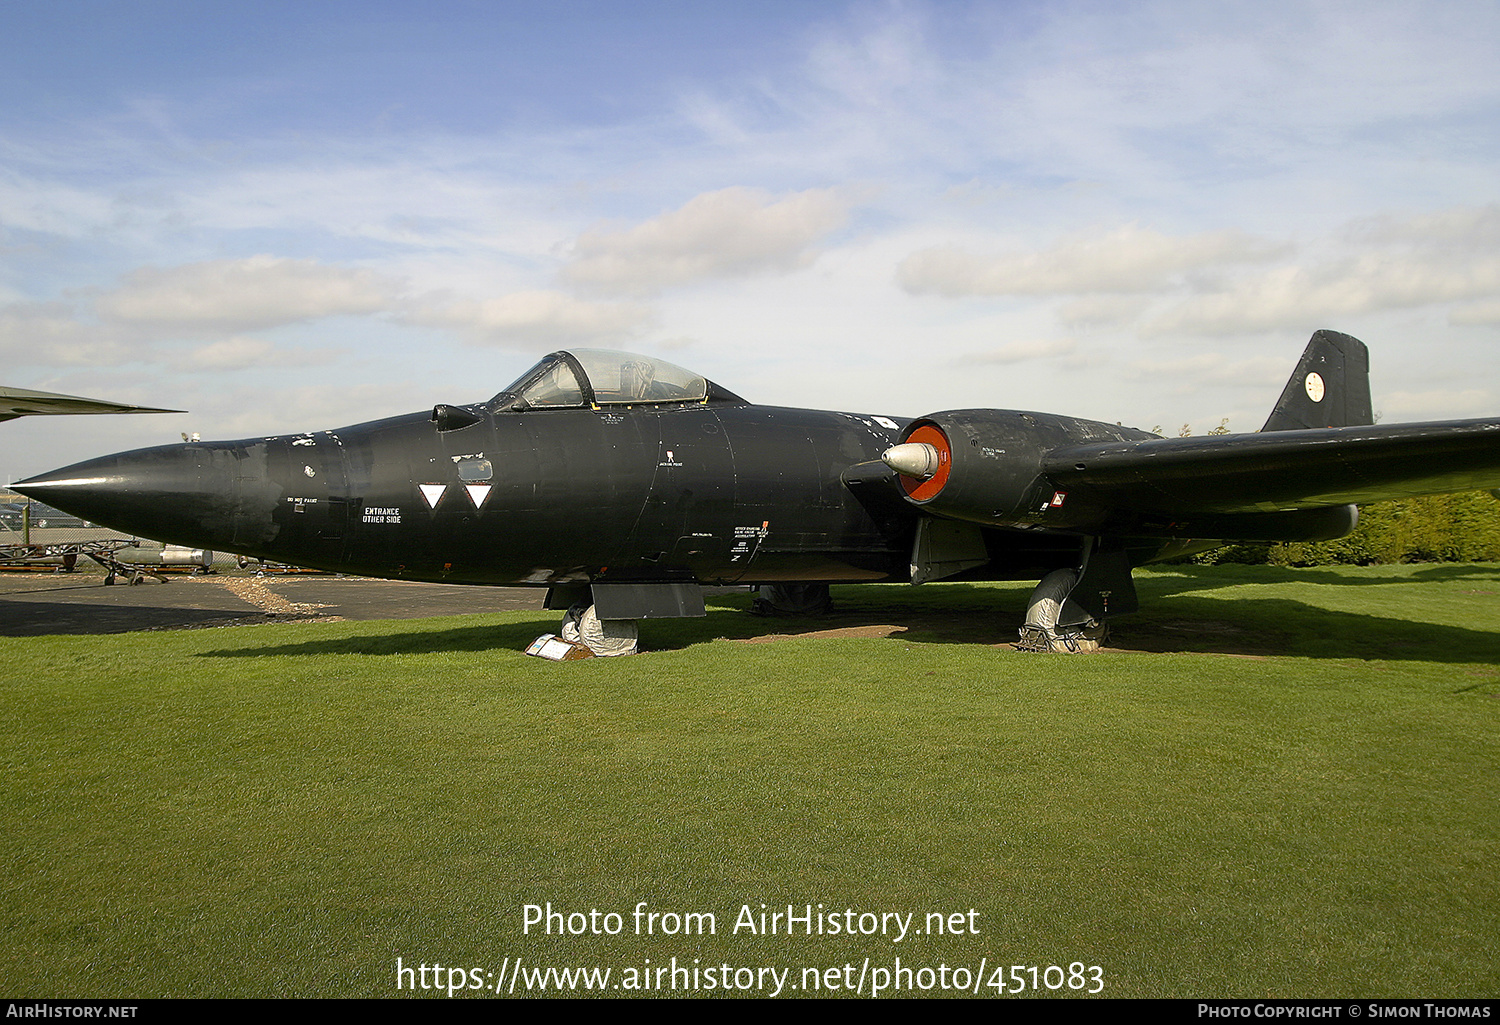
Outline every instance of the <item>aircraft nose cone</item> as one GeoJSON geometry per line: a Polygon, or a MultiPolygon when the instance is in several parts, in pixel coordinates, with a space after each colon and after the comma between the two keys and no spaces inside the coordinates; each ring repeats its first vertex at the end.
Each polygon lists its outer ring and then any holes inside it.
{"type": "Polygon", "coordinates": [[[111,477],[99,466],[105,460],[96,460],[41,474],[12,485],[10,489],[72,513],[75,508],[74,499],[95,494],[101,487],[107,487],[112,483],[111,477]]]}
{"type": "Polygon", "coordinates": [[[904,443],[889,448],[881,456],[881,460],[889,467],[904,475],[920,480],[927,480],[935,474],[939,467],[939,456],[937,450],[933,445],[925,443],[904,443]]]}
{"type": "Polygon", "coordinates": [[[33,477],[14,485],[14,490],[86,520],[128,530],[118,522],[123,514],[128,518],[133,508],[144,498],[159,497],[181,482],[173,480],[181,475],[172,471],[183,460],[164,456],[148,464],[132,458],[137,453],[126,453],[87,461],[33,477]]]}
{"type": "Polygon", "coordinates": [[[139,537],[205,548],[225,548],[234,534],[240,494],[241,465],[248,454],[246,445],[200,445],[194,444],[142,449],[94,459],[37,476],[13,485],[13,489],[85,520],[139,537]]]}

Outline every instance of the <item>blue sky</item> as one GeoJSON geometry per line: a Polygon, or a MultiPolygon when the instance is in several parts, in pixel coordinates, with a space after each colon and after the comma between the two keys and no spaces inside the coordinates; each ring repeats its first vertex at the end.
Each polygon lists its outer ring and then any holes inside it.
{"type": "Polygon", "coordinates": [[[906,415],[973,406],[1042,409],[1149,427],[1256,429],[1312,330],[1326,326],[1359,335],[1371,346],[1376,407],[1386,422],[1488,415],[1500,406],[1500,8],[1491,3],[379,3],[69,3],[0,5],[0,382],[191,410],[183,417],[22,419],[3,426],[0,472],[9,480],[123,447],[319,428],[490,396],[547,350],[584,345],[646,351],[696,369],[755,401],[906,415]]]}

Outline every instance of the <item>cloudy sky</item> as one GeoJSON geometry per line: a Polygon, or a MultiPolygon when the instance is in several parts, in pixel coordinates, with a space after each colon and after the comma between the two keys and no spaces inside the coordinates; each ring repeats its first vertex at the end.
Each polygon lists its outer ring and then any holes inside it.
{"type": "Polygon", "coordinates": [[[183,430],[221,438],[329,427],[492,395],[545,352],[575,345],[644,351],[692,368],[757,402],[907,415],[971,406],[1041,409],[1146,427],[1257,429],[1311,331],[1326,326],[1361,336],[1372,349],[1374,404],[1386,423],[1500,412],[1500,12],[1494,2],[917,2],[373,0],[298,3],[0,1],[0,383],[191,410],[185,416],[28,418],[0,425],[0,475],[9,480],[114,450],[175,441],[183,430]]]}

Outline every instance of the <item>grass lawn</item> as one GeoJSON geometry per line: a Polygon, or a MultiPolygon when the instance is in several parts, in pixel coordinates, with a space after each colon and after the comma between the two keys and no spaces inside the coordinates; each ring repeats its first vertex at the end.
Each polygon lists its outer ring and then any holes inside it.
{"type": "Polygon", "coordinates": [[[428,620],[292,624],[109,636],[4,639],[1,989],[9,996],[398,996],[396,966],[444,966],[421,981],[501,986],[512,968],[610,968],[610,987],[671,963],[743,982],[742,968],[787,971],[782,995],[804,995],[813,968],[822,985],[877,981],[900,960],[915,987],[942,975],[991,996],[995,980],[1077,995],[1051,966],[1100,966],[1105,997],[1491,997],[1500,992],[1500,565],[1295,569],[1193,566],[1139,574],[1143,613],[1120,620],[1114,650],[1094,656],[1023,655],[996,645],[1013,636],[1029,585],[836,588],[841,613],[824,622],[758,621],[731,595],[702,620],[642,623],[643,656],[550,664],[518,650],[555,624],[552,613],[511,613],[428,620]],[[819,906],[842,925],[885,924],[873,935],[735,930],[738,916],[819,906]],[[580,936],[524,927],[527,905],[550,905],[586,927],[580,936]],[[661,913],[655,935],[637,935],[633,910],[661,913]],[[744,639],[812,630],[765,644],[744,639]]]}

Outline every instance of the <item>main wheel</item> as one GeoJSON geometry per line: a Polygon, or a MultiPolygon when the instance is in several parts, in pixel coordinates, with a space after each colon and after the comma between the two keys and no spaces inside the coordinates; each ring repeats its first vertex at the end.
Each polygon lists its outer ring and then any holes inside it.
{"type": "Polygon", "coordinates": [[[568,610],[559,633],[562,640],[584,644],[597,657],[610,657],[636,654],[638,649],[638,628],[634,619],[606,620],[598,618],[595,606],[591,604],[587,606],[575,605],[568,610]]]}
{"type": "Polygon", "coordinates": [[[1059,569],[1043,577],[1029,598],[1027,614],[1017,647],[1023,651],[1078,653],[1097,652],[1108,634],[1107,625],[1094,620],[1082,624],[1063,627],[1058,625],[1064,603],[1077,581],[1077,573],[1069,569],[1059,569]]]}

